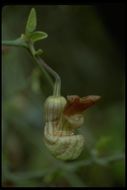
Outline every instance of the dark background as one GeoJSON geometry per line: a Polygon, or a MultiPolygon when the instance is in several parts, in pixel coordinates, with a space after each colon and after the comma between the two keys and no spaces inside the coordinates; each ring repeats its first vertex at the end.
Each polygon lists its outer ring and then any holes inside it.
{"type": "Polygon", "coordinates": [[[36,29],[48,33],[48,38],[37,43],[35,48],[42,48],[44,52],[42,56],[45,61],[61,76],[62,82],[62,95],[65,96],[75,94],[81,96],[86,96],[92,94],[96,94],[102,97],[98,104],[84,113],[85,122],[81,129],[81,133],[83,133],[86,139],[86,145],[82,154],[78,160],[68,163],[57,160],[52,157],[44,145],[42,137],[44,124],[43,119],[43,103],[47,96],[51,95],[52,91],[48,82],[42,74],[40,69],[24,49],[9,47],[4,47],[3,52],[2,77],[3,85],[3,126],[2,130],[3,148],[3,186],[30,186],[34,187],[38,186],[61,187],[91,186],[104,187],[124,186],[124,166],[125,120],[125,116],[124,83],[125,79],[124,74],[124,62],[125,20],[124,16],[125,12],[123,4],[113,4],[109,5],[92,5],[72,5],[16,6],[7,6],[3,8],[2,15],[2,37],[4,40],[15,39],[24,33],[27,18],[32,7],[36,8],[38,24],[36,29]]]}

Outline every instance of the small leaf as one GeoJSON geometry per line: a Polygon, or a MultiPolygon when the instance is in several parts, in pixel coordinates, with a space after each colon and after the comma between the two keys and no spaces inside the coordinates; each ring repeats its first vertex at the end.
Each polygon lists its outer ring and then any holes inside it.
{"type": "Polygon", "coordinates": [[[29,15],[26,26],[26,32],[27,34],[33,32],[36,28],[37,21],[36,16],[36,12],[34,8],[32,8],[29,15]]]}
{"type": "Polygon", "coordinates": [[[34,54],[35,55],[40,55],[44,52],[43,51],[42,49],[38,49],[34,54]]]}
{"type": "Polygon", "coordinates": [[[41,40],[48,37],[48,34],[44,33],[46,32],[37,31],[35,32],[34,32],[30,35],[30,39],[34,42],[41,40]]]}

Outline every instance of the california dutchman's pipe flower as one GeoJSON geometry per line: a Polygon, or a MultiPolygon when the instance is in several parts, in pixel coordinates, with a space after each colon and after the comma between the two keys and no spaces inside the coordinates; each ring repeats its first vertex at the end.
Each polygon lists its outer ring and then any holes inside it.
{"type": "Polygon", "coordinates": [[[59,75],[50,67],[46,64],[40,59],[39,58],[39,63],[43,65],[48,72],[55,78],[55,82],[53,90],[53,95],[48,97],[45,102],[44,110],[45,114],[45,118],[44,137],[44,141],[47,147],[56,158],[64,160],[71,160],[75,159],[79,156],[83,149],[84,145],[84,136],[79,134],[75,134],[77,133],[75,129],[79,127],[83,124],[84,120],[83,114],[82,113],[89,107],[96,103],[100,98],[100,96],[93,96],[93,95],[81,98],[80,97],[75,95],[69,96],[67,96],[67,99],[60,95],[61,85],[61,80],[59,75]]]}
{"type": "Polygon", "coordinates": [[[40,54],[43,50],[35,50],[34,43],[35,42],[48,36],[46,33],[42,32],[35,31],[36,27],[36,13],[34,9],[32,9],[29,15],[26,27],[25,34],[22,34],[20,38],[12,41],[7,41],[1,42],[5,45],[11,45],[19,47],[23,47],[27,48],[27,49],[34,59],[41,67],[44,73],[46,74],[47,78],[50,82],[51,86],[53,84],[48,74],[49,73],[55,78],[55,82],[53,86],[53,95],[47,98],[45,102],[45,109],[44,107],[45,115],[44,140],[46,145],[54,156],[59,159],[66,160],[72,160],[77,158],[80,154],[83,149],[84,145],[84,138],[81,134],[77,134],[75,129],[79,127],[83,124],[84,120],[83,113],[87,108],[91,106],[99,100],[101,96],[89,96],[81,98],[75,95],[69,96],[66,99],[60,95],[61,85],[61,80],[59,75],[48,65],[41,59],[40,54]],[[44,67],[46,71],[44,72],[44,67]]]}
{"type": "Polygon", "coordinates": [[[59,75],[48,65],[37,56],[36,55],[37,60],[39,63],[39,65],[43,65],[46,70],[55,78],[55,82],[53,88],[53,95],[48,97],[45,102],[44,110],[45,116],[44,138],[44,141],[47,147],[56,158],[64,160],[71,160],[75,159],[79,156],[83,149],[84,145],[84,136],[77,133],[75,129],[79,127],[83,124],[84,120],[83,114],[82,113],[89,107],[96,103],[100,98],[100,96],[89,96],[81,98],[80,97],[75,95],[69,96],[67,96],[67,99],[62,96],[61,95],[61,79],[59,75]]]}
{"type": "Polygon", "coordinates": [[[79,156],[83,149],[84,145],[84,136],[82,135],[76,134],[76,133],[75,129],[79,127],[83,124],[84,121],[83,112],[88,108],[95,104],[100,98],[100,96],[93,96],[93,95],[80,98],[79,96],[74,95],[70,96],[67,96],[67,99],[61,96],[49,96],[45,102],[45,124],[44,135],[45,143],[48,148],[55,157],[59,159],[66,160],[71,160],[75,159],[79,156]]]}

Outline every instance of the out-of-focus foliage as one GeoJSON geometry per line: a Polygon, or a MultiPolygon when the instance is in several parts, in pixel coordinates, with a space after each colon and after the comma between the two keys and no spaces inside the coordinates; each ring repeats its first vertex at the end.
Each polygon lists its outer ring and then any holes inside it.
{"type": "MultiPolygon", "coordinates": [[[[124,103],[124,68],[123,23],[124,18],[123,15],[124,10],[121,5],[105,7],[107,6],[100,7],[90,6],[55,5],[53,6],[33,6],[36,9],[38,21],[37,26],[39,31],[44,31],[48,34],[48,38],[36,44],[37,48],[41,48],[44,50],[43,57],[46,62],[59,73],[62,79],[62,94],[65,96],[75,94],[82,96],[93,94],[101,95],[102,99],[99,103],[84,114],[85,122],[80,130],[84,135],[86,139],[86,145],[82,154],[79,159],[71,162],[65,162],[57,160],[50,154],[44,145],[43,140],[43,129],[44,125],[43,108],[43,103],[47,96],[51,95],[52,90],[45,78],[42,74],[40,68],[36,65],[27,52],[23,49],[11,47],[3,47],[2,68],[3,111],[2,126],[2,168],[3,174],[2,176],[3,186],[22,187],[81,187],[90,186],[105,187],[124,186],[125,181],[124,160],[125,128],[124,103]]],[[[2,17],[2,38],[5,40],[13,40],[20,36],[25,30],[25,25],[31,6],[7,6],[3,8],[2,17]]]]}

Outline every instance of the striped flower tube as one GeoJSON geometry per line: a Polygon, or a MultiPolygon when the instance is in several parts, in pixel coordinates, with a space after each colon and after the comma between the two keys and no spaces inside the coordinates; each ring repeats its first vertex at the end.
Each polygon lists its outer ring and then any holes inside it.
{"type": "Polygon", "coordinates": [[[76,134],[76,129],[81,126],[84,122],[83,112],[88,108],[96,103],[100,98],[100,96],[93,96],[93,95],[80,98],[79,96],[73,95],[72,96],[68,96],[66,100],[63,96],[51,96],[46,99],[44,108],[45,114],[45,118],[44,137],[44,141],[46,146],[50,151],[57,159],[66,160],[73,160],[79,157],[84,147],[85,139],[84,141],[84,136],[79,134],[76,134]]]}

